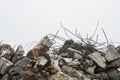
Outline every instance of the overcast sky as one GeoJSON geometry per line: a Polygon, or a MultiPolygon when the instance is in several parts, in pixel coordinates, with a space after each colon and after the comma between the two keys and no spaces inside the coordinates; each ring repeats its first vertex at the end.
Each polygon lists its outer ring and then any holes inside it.
{"type": "Polygon", "coordinates": [[[38,40],[45,35],[51,33],[55,34],[57,30],[60,30],[61,31],[57,34],[62,36],[65,35],[63,30],[60,25],[60,22],[67,28],[73,32],[75,32],[76,27],[80,33],[84,36],[88,33],[89,33],[89,35],[93,34],[97,24],[97,20],[99,22],[99,26],[97,32],[104,41],[104,37],[102,32],[101,29],[102,28],[104,29],[106,33],[112,41],[120,42],[120,35],[119,37],[120,31],[120,0],[0,0],[0,40],[2,40],[6,43],[12,44],[13,45],[18,44],[16,45],[21,44],[25,45],[30,42],[38,40]]]}

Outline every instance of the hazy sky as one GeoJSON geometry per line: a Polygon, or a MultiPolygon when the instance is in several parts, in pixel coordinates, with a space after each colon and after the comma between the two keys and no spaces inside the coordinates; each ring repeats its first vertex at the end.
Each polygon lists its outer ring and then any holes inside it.
{"type": "Polygon", "coordinates": [[[94,31],[98,20],[99,24],[99,25],[97,33],[98,34],[103,38],[100,38],[104,40],[103,32],[102,34],[101,29],[103,27],[106,33],[111,39],[113,41],[120,42],[120,35],[119,37],[120,31],[120,0],[0,0],[0,40],[2,40],[6,43],[9,43],[13,45],[17,44],[21,44],[25,45],[30,42],[38,40],[45,35],[51,33],[55,34],[57,30],[60,30],[59,34],[57,34],[62,36],[65,35],[63,30],[60,25],[60,22],[67,28],[72,31],[75,32],[76,27],[80,33],[84,36],[88,33],[91,35],[94,31]]]}

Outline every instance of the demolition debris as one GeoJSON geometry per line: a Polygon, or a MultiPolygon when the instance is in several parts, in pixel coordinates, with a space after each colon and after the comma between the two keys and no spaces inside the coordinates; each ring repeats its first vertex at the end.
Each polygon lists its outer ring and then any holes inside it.
{"type": "MultiPolygon", "coordinates": [[[[105,51],[104,49],[102,50],[98,48],[100,46],[105,45],[101,43],[98,43],[98,42],[91,39],[84,39],[79,35],[76,32],[76,37],[77,37],[81,40],[79,41],[75,41],[71,39],[69,39],[67,40],[61,37],[56,35],[50,34],[44,37],[31,49],[27,52],[26,56],[24,56],[25,52],[22,46],[23,45],[19,45],[16,50],[11,47],[11,45],[7,44],[2,44],[1,42],[0,49],[0,80],[120,80],[120,46],[116,47],[112,44],[109,44],[107,45],[105,51]],[[55,42],[55,38],[60,40],[64,41],[64,43],[61,47],[61,45],[57,46],[54,46],[55,42]]],[[[65,30],[69,31],[66,29],[65,29],[65,30]]]]}

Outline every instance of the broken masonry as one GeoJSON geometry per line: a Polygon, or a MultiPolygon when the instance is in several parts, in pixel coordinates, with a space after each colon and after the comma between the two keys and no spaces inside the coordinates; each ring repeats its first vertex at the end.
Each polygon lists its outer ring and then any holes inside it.
{"type": "MultiPolygon", "coordinates": [[[[82,40],[82,42],[77,42],[71,39],[67,40],[65,40],[63,45],[58,48],[59,47],[53,47],[55,41],[48,36],[48,35],[44,37],[33,47],[33,48],[28,51],[26,56],[24,56],[25,52],[22,46],[23,45],[19,45],[16,50],[11,47],[11,45],[7,44],[0,44],[0,80],[119,80],[120,78],[120,46],[116,47],[112,44],[108,44],[107,49],[104,51],[100,50],[96,48],[96,44],[92,44],[91,45],[90,40],[86,41],[82,40]]],[[[59,38],[61,37],[55,36],[55,38],[59,38]]]]}

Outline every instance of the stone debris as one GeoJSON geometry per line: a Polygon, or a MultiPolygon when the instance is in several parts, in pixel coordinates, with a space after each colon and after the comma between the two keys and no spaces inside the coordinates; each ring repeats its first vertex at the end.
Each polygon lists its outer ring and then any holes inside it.
{"type": "Polygon", "coordinates": [[[120,58],[120,55],[116,50],[114,46],[115,45],[110,45],[109,44],[108,49],[106,53],[106,56],[105,57],[107,61],[112,61],[117,59],[120,58]]]}
{"type": "Polygon", "coordinates": [[[100,50],[95,46],[97,45],[95,41],[92,41],[89,39],[87,41],[82,39],[82,41],[81,42],[77,42],[71,39],[65,40],[63,45],[58,48],[59,47],[53,47],[55,41],[52,39],[57,38],[59,37],[57,36],[56,36],[51,39],[48,35],[44,37],[35,45],[35,46],[26,53],[25,52],[23,47],[21,46],[23,45],[19,45],[16,50],[11,47],[11,45],[7,44],[0,44],[0,80],[120,80],[120,47],[114,47],[114,45],[112,44],[108,44],[107,48],[105,51],[100,50]],[[93,42],[95,43],[93,44],[92,42],[93,42]],[[26,54],[26,56],[23,55],[26,54]]]}
{"type": "Polygon", "coordinates": [[[88,55],[95,63],[99,65],[99,67],[104,68],[106,68],[106,65],[104,57],[98,52],[93,52],[95,53],[92,53],[88,55]]]}

